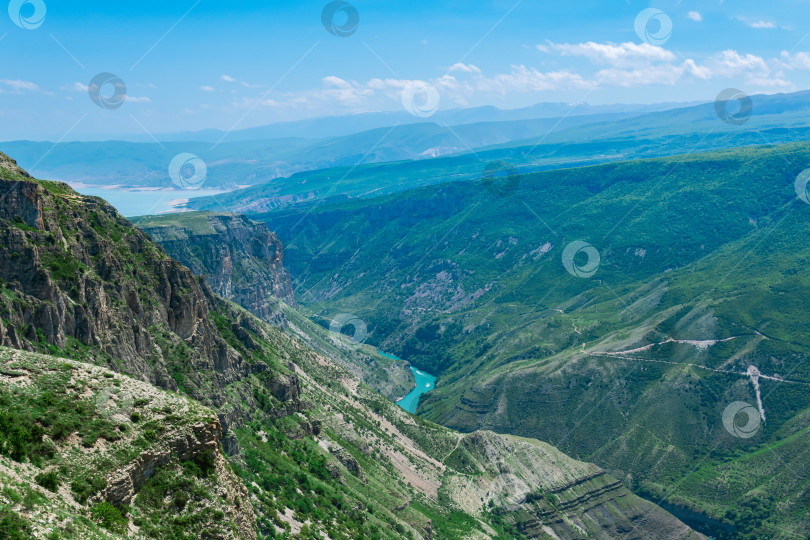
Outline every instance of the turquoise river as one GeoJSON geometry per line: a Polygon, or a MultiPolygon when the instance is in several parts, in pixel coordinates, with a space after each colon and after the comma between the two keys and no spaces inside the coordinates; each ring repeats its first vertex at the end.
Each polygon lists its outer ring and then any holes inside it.
{"type": "MultiPolygon", "coordinates": [[[[400,407],[415,415],[418,405],[420,396],[434,388],[437,377],[420,370],[412,366],[409,367],[414,375],[415,381],[415,386],[413,390],[397,402],[400,407]]],[[[401,360],[394,355],[380,351],[377,352],[382,355],[392,359],[401,360]]]]}

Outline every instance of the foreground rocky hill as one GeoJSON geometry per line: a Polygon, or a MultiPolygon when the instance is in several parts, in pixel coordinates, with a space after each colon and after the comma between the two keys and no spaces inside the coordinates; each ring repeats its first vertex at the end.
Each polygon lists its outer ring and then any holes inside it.
{"type": "Polygon", "coordinates": [[[214,412],[188,397],[161,391],[146,383],[89,364],[0,347],[0,486],[1,537],[7,538],[67,536],[81,538],[133,535],[157,536],[166,532],[176,537],[208,535],[219,538],[256,538],[254,517],[245,487],[221,454],[221,428],[214,412]]]}
{"type": "Polygon", "coordinates": [[[287,319],[296,329],[281,330],[213,294],[210,288],[99,199],[83,197],[61,184],[31,180],[3,155],[0,214],[3,341],[18,351],[0,350],[0,389],[4,405],[0,413],[0,449],[4,489],[0,495],[0,523],[20,536],[56,533],[67,536],[228,537],[430,538],[493,537],[695,538],[700,536],[660,508],[632,494],[598,467],[573,460],[544,443],[486,432],[463,435],[412,416],[361,382],[345,365],[343,338],[306,324],[288,307],[287,319]],[[56,360],[64,355],[85,363],[56,360]],[[314,350],[302,336],[320,345],[314,350]]]}

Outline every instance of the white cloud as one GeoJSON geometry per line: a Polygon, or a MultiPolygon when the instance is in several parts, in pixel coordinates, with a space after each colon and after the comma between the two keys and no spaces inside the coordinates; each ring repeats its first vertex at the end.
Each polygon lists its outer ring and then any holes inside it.
{"type": "Polygon", "coordinates": [[[750,23],[748,23],[751,28],[762,29],[773,29],[777,27],[774,23],[760,20],[761,21],[757,21],[750,23]]]}
{"type": "Polygon", "coordinates": [[[573,56],[584,57],[597,65],[625,66],[629,67],[640,62],[667,62],[675,60],[675,56],[672,52],[661,47],[645,43],[640,44],[629,42],[618,44],[609,42],[601,43],[591,41],[584,43],[573,44],[548,42],[548,48],[558,52],[563,56],[573,56]]]}
{"type": "Polygon", "coordinates": [[[652,86],[675,86],[719,79],[733,79],[718,84],[736,84],[765,91],[791,88],[792,84],[779,69],[780,62],[787,69],[810,69],[810,53],[782,54],[782,59],[766,58],[730,49],[697,59],[689,58],[681,60],[668,49],[644,43],[615,43],[609,42],[555,43],[549,41],[535,48],[554,56],[554,65],[565,56],[585,59],[581,67],[558,67],[547,69],[521,64],[499,72],[487,73],[473,64],[458,63],[448,67],[444,75],[422,81],[394,78],[374,78],[364,82],[348,80],[333,75],[322,78],[320,88],[298,92],[276,93],[261,100],[257,96],[237,98],[230,104],[235,107],[249,107],[258,106],[314,110],[337,106],[355,112],[386,109],[400,101],[402,90],[413,81],[433,85],[439,92],[443,103],[463,106],[494,96],[504,96],[515,93],[573,93],[598,88],[640,88],[652,86]]]}
{"type": "Polygon", "coordinates": [[[799,52],[793,55],[792,55],[787,51],[782,51],[780,56],[782,65],[789,69],[795,69],[810,70],[810,54],[806,52],[799,52]]]}
{"type": "Polygon", "coordinates": [[[690,11],[687,16],[690,19],[697,22],[701,22],[702,20],[702,16],[699,12],[695,11],[690,11]]]}
{"type": "Polygon", "coordinates": [[[18,80],[0,79],[0,85],[1,85],[7,88],[0,88],[0,92],[5,93],[20,94],[26,91],[35,92],[40,92],[41,88],[36,84],[30,81],[18,80]]]}
{"type": "Polygon", "coordinates": [[[75,82],[71,84],[66,85],[61,88],[63,90],[67,90],[79,92],[86,92],[90,89],[85,85],[79,82],[75,82]]]}
{"type": "Polygon", "coordinates": [[[125,99],[126,99],[127,102],[136,103],[148,103],[152,101],[147,97],[139,97],[131,96],[127,95],[125,99]]]}
{"type": "Polygon", "coordinates": [[[703,80],[709,79],[711,75],[710,70],[703,66],[698,66],[692,59],[688,59],[679,65],[663,64],[628,70],[611,68],[599,71],[595,76],[600,86],[631,87],[658,85],[666,85],[670,86],[681,83],[689,76],[703,80]]]}
{"type": "Polygon", "coordinates": [[[226,82],[230,82],[231,83],[236,82],[236,79],[226,74],[222,74],[224,75],[221,75],[220,79],[226,82]]]}
{"type": "Polygon", "coordinates": [[[478,85],[478,89],[496,91],[504,94],[509,90],[521,92],[538,91],[556,91],[578,89],[586,89],[592,87],[593,83],[587,81],[579,74],[565,70],[560,70],[549,72],[542,72],[534,68],[527,67],[523,65],[513,66],[510,73],[497,75],[491,79],[485,80],[478,85]]]}
{"type": "Polygon", "coordinates": [[[201,86],[200,89],[206,92],[214,92],[215,90],[214,88],[210,86],[204,85],[205,86],[201,86]]]}
{"type": "Polygon", "coordinates": [[[448,72],[460,71],[466,73],[474,73],[478,74],[482,73],[480,69],[474,65],[470,64],[457,63],[449,68],[448,72]]]}
{"type": "Polygon", "coordinates": [[[753,77],[764,77],[768,75],[770,71],[764,59],[758,56],[750,54],[741,55],[737,51],[729,49],[718,53],[714,55],[707,60],[706,65],[711,71],[713,75],[718,75],[724,77],[746,76],[753,77]]]}
{"type": "Polygon", "coordinates": [[[752,78],[747,80],[746,83],[749,86],[765,90],[778,91],[789,91],[795,89],[795,85],[789,81],[776,77],[768,77],[764,78],[752,78]]]}

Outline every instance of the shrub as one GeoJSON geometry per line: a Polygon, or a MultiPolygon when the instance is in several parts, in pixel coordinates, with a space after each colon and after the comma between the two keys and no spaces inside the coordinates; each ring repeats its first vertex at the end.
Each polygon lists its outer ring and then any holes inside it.
{"type": "Polygon", "coordinates": [[[211,472],[215,469],[215,456],[212,450],[207,450],[200,453],[190,460],[184,461],[182,464],[184,470],[187,474],[191,474],[198,477],[208,477],[211,472]]]}
{"type": "Polygon", "coordinates": [[[116,507],[106,501],[104,501],[92,507],[90,511],[92,517],[96,521],[103,527],[114,532],[125,532],[129,520],[125,516],[127,509],[124,507],[116,507]]]}
{"type": "Polygon", "coordinates": [[[91,477],[85,477],[78,479],[71,483],[71,489],[77,501],[84,505],[88,498],[94,495],[106,487],[107,485],[106,479],[99,476],[95,476],[91,477]]]}
{"type": "Polygon", "coordinates": [[[180,510],[184,509],[189,499],[189,495],[182,491],[180,491],[175,493],[172,500],[175,507],[176,507],[180,510]]]}
{"type": "Polygon", "coordinates": [[[5,487],[1,493],[9,499],[13,503],[19,503],[22,501],[22,497],[17,491],[10,487],[5,487]]]}
{"type": "Polygon", "coordinates": [[[41,486],[49,490],[49,491],[56,492],[60,483],[57,475],[55,471],[50,471],[50,472],[38,474],[35,478],[35,481],[41,486]]]}

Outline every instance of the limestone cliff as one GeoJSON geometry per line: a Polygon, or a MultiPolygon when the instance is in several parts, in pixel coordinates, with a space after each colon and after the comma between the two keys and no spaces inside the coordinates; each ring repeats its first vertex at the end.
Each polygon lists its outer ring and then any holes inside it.
{"type": "Polygon", "coordinates": [[[187,213],[179,219],[173,216],[138,218],[132,221],[165,249],[168,254],[188,267],[197,275],[204,276],[215,293],[240,305],[264,320],[274,322],[279,314],[277,300],[281,300],[291,306],[297,307],[289,273],[283,266],[284,248],[277,236],[264,224],[254,222],[242,216],[231,214],[187,213]]]}
{"type": "MultiPolygon", "coordinates": [[[[256,321],[213,293],[204,280],[173,259],[100,198],[81,196],[63,183],[32,180],[5,155],[0,163],[0,328],[0,345],[31,351],[48,352],[97,363],[165,389],[180,390],[217,409],[224,432],[246,421],[257,407],[255,393],[246,382],[251,377],[261,379],[263,386],[278,385],[288,368],[274,360],[257,341],[256,321]],[[240,399],[226,400],[228,391],[240,399]]],[[[300,411],[302,404],[290,403],[289,408],[300,411]]]]}

